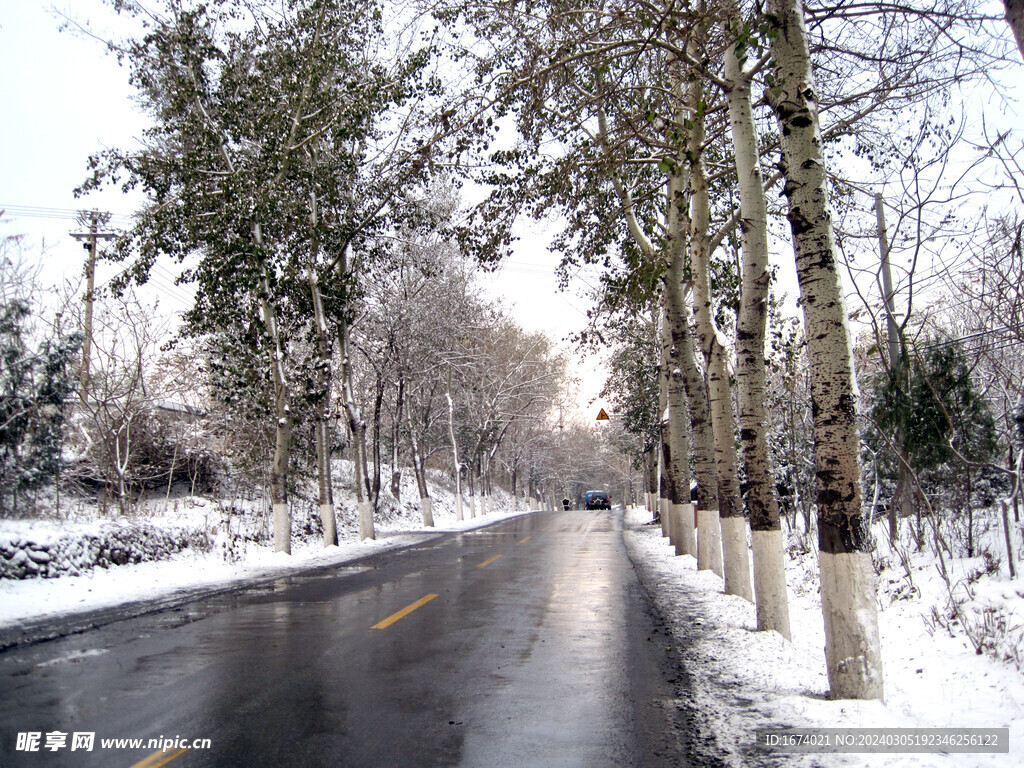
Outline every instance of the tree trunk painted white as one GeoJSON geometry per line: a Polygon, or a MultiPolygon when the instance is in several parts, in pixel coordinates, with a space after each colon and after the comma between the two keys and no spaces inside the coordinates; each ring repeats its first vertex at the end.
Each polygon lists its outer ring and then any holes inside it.
{"type": "Polygon", "coordinates": [[[693,505],[689,502],[672,506],[677,519],[677,525],[679,533],[675,548],[676,555],[690,555],[696,558],[697,548],[693,516],[693,505]]]}
{"type": "Polygon", "coordinates": [[[666,498],[660,498],[659,501],[662,532],[663,537],[668,538],[670,543],[674,545],[673,534],[671,526],[671,512],[672,504],[670,499],[666,498]]]}
{"type": "Polygon", "coordinates": [[[464,512],[463,499],[460,493],[457,490],[455,497],[455,502],[456,520],[460,522],[464,520],[464,512]]]}
{"type": "Polygon", "coordinates": [[[360,540],[371,540],[375,539],[375,529],[373,515],[372,502],[365,500],[357,503],[358,514],[359,518],[359,530],[360,540]]]}
{"type": "Polygon", "coordinates": [[[869,553],[856,551],[843,553],[819,551],[822,607],[825,623],[826,645],[825,649],[832,699],[882,698],[883,686],[875,586],[876,577],[869,553]],[[871,589],[857,588],[864,585],[870,585],[871,589]],[[873,695],[863,695],[867,690],[873,695]]]}
{"type": "Polygon", "coordinates": [[[470,519],[474,519],[476,516],[476,500],[475,493],[471,489],[468,496],[468,501],[469,515],[470,519]]]}
{"type": "Polygon", "coordinates": [[[338,542],[336,524],[336,517],[334,504],[320,504],[321,519],[323,526],[323,539],[325,548],[331,546],[336,546],[338,542]]]}
{"type": "Polygon", "coordinates": [[[435,524],[432,512],[432,499],[428,496],[421,496],[420,501],[422,518],[424,527],[432,528],[435,524]]]}
{"type": "Polygon", "coordinates": [[[273,503],[274,530],[275,552],[282,552],[286,554],[291,554],[290,549],[291,525],[290,511],[288,503],[273,503]]]}
{"type": "Polygon", "coordinates": [[[882,662],[879,645],[875,576],[870,557],[872,542],[862,511],[858,458],[859,438],[856,421],[857,396],[850,339],[836,259],[813,76],[811,71],[802,6],[799,0],[769,0],[769,10],[778,25],[771,41],[775,84],[767,93],[778,122],[789,219],[794,244],[810,366],[813,409],[822,605],[825,627],[826,657],[832,698],[880,699],[884,697],[882,662]]]}
{"type": "Polygon", "coordinates": [[[787,639],[791,638],[779,507],[774,493],[767,438],[769,428],[766,410],[766,363],[764,354],[770,277],[768,269],[767,208],[758,154],[757,138],[751,103],[751,79],[742,69],[735,44],[726,52],[724,74],[728,85],[727,96],[740,198],[740,225],[743,257],[740,307],[737,320],[737,387],[741,450],[745,467],[747,508],[755,546],[753,551],[754,587],[758,630],[776,630],[787,639]]]}
{"type": "Polygon", "coordinates": [[[698,570],[710,570],[718,576],[723,577],[722,548],[720,520],[717,510],[707,510],[698,506],[697,516],[698,522],[697,544],[698,548],[698,570]]]}
{"type": "Polygon", "coordinates": [[[690,264],[694,290],[694,307],[700,344],[705,362],[714,447],[723,547],[725,592],[753,601],[749,555],[739,483],[735,438],[736,432],[724,339],[714,321],[710,288],[710,255],[709,251],[710,201],[701,148],[705,138],[703,112],[694,106],[704,99],[703,89],[697,81],[690,88],[693,111],[690,145],[691,225],[689,244],[690,264]]]}
{"type": "MultiPolygon", "coordinates": [[[[753,596],[751,582],[750,563],[746,520],[741,514],[740,516],[720,517],[720,524],[723,543],[723,554],[731,552],[744,552],[744,557],[733,565],[734,570],[732,578],[736,582],[746,585],[747,594],[738,595],[753,603],[753,596]],[[735,569],[746,569],[736,574],[735,569]]],[[[725,561],[725,576],[727,584],[730,577],[729,561],[725,561]]]]}
{"type": "Polygon", "coordinates": [[[755,579],[755,591],[757,599],[757,626],[760,631],[773,630],[778,632],[787,639],[791,639],[785,571],[785,559],[783,533],[781,529],[757,530],[752,532],[755,579]]]}

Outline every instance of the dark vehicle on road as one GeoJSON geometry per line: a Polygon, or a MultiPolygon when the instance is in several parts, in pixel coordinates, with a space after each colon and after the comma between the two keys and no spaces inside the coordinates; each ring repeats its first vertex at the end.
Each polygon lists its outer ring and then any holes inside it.
{"type": "Polygon", "coordinates": [[[594,490],[586,492],[584,506],[586,510],[603,509],[611,509],[611,503],[609,493],[599,490],[594,490]]]}

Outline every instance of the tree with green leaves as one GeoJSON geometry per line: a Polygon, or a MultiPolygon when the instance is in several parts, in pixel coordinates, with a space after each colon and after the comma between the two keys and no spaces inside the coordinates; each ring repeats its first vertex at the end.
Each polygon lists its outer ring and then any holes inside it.
{"type": "Polygon", "coordinates": [[[317,438],[325,543],[333,543],[334,514],[330,488],[327,429],[333,342],[336,336],[341,347],[344,400],[353,434],[363,537],[373,537],[373,517],[365,496],[365,429],[351,390],[348,339],[352,301],[364,263],[374,258],[373,237],[385,225],[396,195],[420,175],[424,164],[412,149],[410,109],[397,116],[395,111],[429,90],[421,75],[429,54],[418,48],[396,50],[384,29],[382,9],[374,0],[290,0],[271,9],[238,0],[217,0],[205,4],[167,0],[158,11],[139,3],[116,0],[115,7],[141,21],[141,34],[116,48],[154,121],[138,151],[109,151],[91,160],[94,173],[82,191],[124,177],[124,188],[142,190],[148,200],[131,231],[121,241],[117,257],[133,260],[132,276],[142,282],[159,256],[169,256],[186,265],[181,280],[195,285],[197,301],[186,317],[186,332],[202,336],[229,324],[261,324],[260,340],[271,373],[275,443],[270,488],[277,550],[290,550],[288,494],[295,382],[290,367],[291,329],[308,324],[321,358],[315,381],[320,391],[317,438]],[[395,122],[409,130],[396,137],[395,122]]]}

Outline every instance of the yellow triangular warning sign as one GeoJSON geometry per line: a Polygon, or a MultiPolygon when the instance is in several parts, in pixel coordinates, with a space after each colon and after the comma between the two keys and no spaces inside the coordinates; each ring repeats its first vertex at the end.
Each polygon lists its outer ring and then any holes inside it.
{"type": "Polygon", "coordinates": [[[601,408],[596,418],[598,421],[605,420],[609,420],[609,416],[603,408],[601,408]]]}

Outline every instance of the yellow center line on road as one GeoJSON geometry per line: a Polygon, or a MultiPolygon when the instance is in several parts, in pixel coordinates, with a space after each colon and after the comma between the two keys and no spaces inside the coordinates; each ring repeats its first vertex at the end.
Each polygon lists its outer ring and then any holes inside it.
{"type": "Polygon", "coordinates": [[[432,600],[439,594],[431,593],[388,617],[377,624],[373,625],[372,629],[385,629],[432,600]]]}
{"type": "Polygon", "coordinates": [[[531,540],[532,536],[533,535],[529,535],[524,538],[517,543],[522,544],[526,543],[531,540]]]}
{"type": "Polygon", "coordinates": [[[158,751],[152,754],[143,760],[130,768],[161,768],[179,757],[190,750],[187,748],[183,748],[173,752],[158,751]]]}
{"type": "Polygon", "coordinates": [[[487,566],[491,564],[503,556],[499,554],[477,565],[478,568],[482,568],[487,566]]]}

